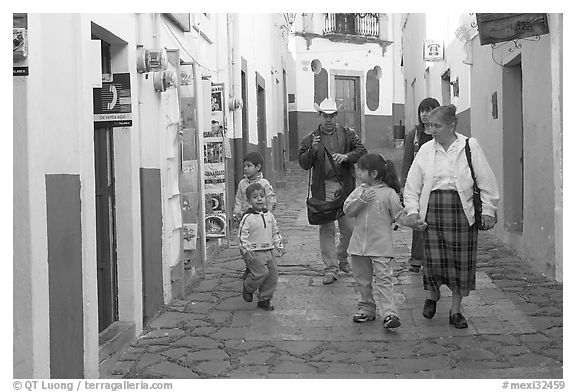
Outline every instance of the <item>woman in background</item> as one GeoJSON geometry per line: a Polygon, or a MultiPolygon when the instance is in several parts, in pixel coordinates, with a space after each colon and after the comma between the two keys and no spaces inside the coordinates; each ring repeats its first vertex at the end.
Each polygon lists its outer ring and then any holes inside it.
{"type": "MultiPolygon", "coordinates": [[[[428,122],[428,116],[432,110],[440,106],[439,102],[435,98],[427,97],[421,101],[418,107],[418,124],[405,136],[403,160],[402,168],[401,183],[403,188],[405,184],[407,175],[414,159],[421,145],[433,139],[425,126],[428,122]]],[[[411,252],[411,256],[409,260],[410,266],[410,272],[419,273],[424,257],[424,246],[422,232],[413,229],[411,252]]]]}

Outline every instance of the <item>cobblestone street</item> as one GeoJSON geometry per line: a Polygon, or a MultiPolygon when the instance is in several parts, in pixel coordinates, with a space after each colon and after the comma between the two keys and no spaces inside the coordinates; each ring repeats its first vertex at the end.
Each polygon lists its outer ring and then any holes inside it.
{"type": "Polygon", "coordinates": [[[276,189],[279,203],[275,212],[288,252],[279,262],[280,280],[272,302],[276,310],[269,312],[256,308],[256,301],[247,304],[241,297],[244,263],[235,244],[220,250],[215,259],[208,262],[204,279],[197,283],[185,299],[172,301],[145,329],[142,335],[120,357],[113,368],[111,378],[448,378],[520,378],[539,379],[562,378],[563,337],[562,284],[549,280],[530,270],[528,264],[488,233],[480,233],[476,290],[463,300],[463,312],[469,323],[469,328],[460,330],[449,325],[450,291],[444,286],[436,315],[431,321],[422,317],[422,305],[426,295],[422,287],[422,273],[414,274],[407,271],[411,231],[402,227],[394,236],[397,257],[395,266],[396,292],[402,326],[394,331],[383,330],[380,316],[373,322],[358,324],[352,322],[358,297],[352,275],[341,274],[337,282],[331,285],[322,285],[323,265],[319,255],[317,226],[307,225],[305,205],[307,173],[292,163],[286,179],[286,187],[276,189]]]}

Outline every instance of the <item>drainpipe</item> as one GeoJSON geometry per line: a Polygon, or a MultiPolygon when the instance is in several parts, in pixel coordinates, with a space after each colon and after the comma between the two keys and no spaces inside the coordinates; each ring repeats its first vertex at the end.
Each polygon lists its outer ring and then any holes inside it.
{"type": "MultiPolygon", "coordinates": [[[[231,167],[226,172],[228,184],[232,184],[227,191],[227,196],[230,201],[234,199],[234,185],[235,181],[234,174],[239,169],[238,164],[239,159],[234,152],[238,152],[235,141],[241,140],[242,136],[241,121],[242,123],[242,113],[239,106],[237,105],[238,99],[237,95],[241,90],[238,65],[240,61],[239,50],[239,40],[237,14],[226,14],[228,60],[228,83],[229,87],[228,102],[229,123],[227,131],[231,141],[230,146],[232,150],[232,158],[230,162],[231,167]]],[[[227,202],[228,217],[232,217],[232,202],[227,202]]],[[[232,219],[230,219],[228,223],[231,228],[232,219]]]]}

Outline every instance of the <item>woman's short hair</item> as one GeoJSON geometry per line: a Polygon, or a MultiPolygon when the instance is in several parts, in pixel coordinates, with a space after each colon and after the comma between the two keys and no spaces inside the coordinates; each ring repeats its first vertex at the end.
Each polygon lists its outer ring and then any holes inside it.
{"type": "Polygon", "coordinates": [[[452,104],[444,106],[441,106],[432,110],[429,115],[430,118],[434,116],[439,119],[442,123],[447,124],[453,124],[456,126],[457,122],[456,109],[455,105],[452,104]]]}

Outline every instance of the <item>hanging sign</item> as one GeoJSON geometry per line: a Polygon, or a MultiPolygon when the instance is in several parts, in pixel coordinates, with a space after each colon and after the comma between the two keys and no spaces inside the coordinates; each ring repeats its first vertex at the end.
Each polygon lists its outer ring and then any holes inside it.
{"type": "Polygon", "coordinates": [[[424,42],[424,61],[442,61],[444,58],[444,43],[441,41],[432,40],[428,40],[424,42]]]}
{"type": "Polygon", "coordinates": [[[484,45],[510,41],[541,35],[549,33],[547,13],[477,13],[476,16],[480,41],[480,45],[484,45]]]}
{"type": "Polygon", "coordinates": [[[119,73],[112,75],[112,80],[108,81],[102,81],[102,88],[93,88],[94,123],[96,127],[127,127],[132,126],[131,97],[130,82],[130,73],[119,73]]]}

